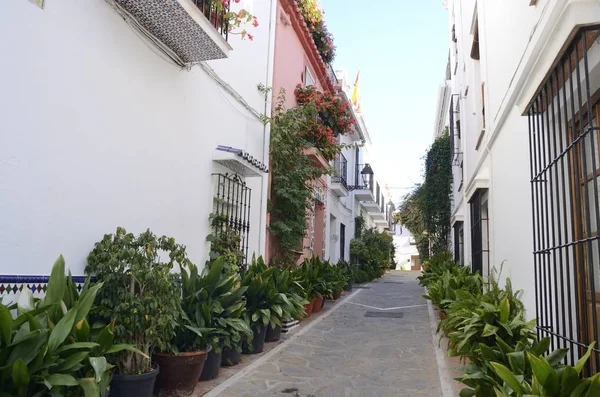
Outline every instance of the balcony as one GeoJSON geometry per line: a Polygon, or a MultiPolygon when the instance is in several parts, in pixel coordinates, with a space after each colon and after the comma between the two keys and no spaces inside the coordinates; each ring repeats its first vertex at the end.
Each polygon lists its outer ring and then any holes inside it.
{"type": "Polygon", "coordinates": [[[347,174],[347,160],[343,154],[339,154],[334,163],[334,173],[331,178],[331,185],[330,190],[338,197],[345,197],[348,195],[347,174]]]}
{"type": "Polygon", "coordinates": [[[317,148],[313,147],[306,149],[303,150],[303,154],[308,157],[311,161],[314,167],[326,169],[330,166],[329,164],[324,158],[317,148]]]}
{"type": "Polygon", "coordinates": [[[225,14],[228,10],[217,11],[212,0],[107,0],[129,24],[143,35],[161,51],[182,67],[188,67],[203,61],[226,58],[231,48],[227,42],[228,37],[229,25],[225,18],[225,14]]]}
{"type": "Polygon", "coordinates": [[[369,164],[357,164],[355,171],[355,185],[349,186],[349,190],[352,191],[356,199],[362,202],[371,202],[375,201],[374,186],[374,174],[372,169],[369,164]]]}
{"type": "Polygon", "coordinates": [[[376,202],[372,201],[366,201],[361,203],[366,212],[371,215],[372,218],[374,214],[381,212],[379,206],[376,202]]]}

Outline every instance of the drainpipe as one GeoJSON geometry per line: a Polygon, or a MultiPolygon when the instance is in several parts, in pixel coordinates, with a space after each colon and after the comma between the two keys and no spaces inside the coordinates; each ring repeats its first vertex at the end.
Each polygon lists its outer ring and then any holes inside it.
{"type": "MultiPolygon", "coordinates": [[[[269,174],[263,175],[262,182],[262,190],[260,208],[261,213],[259,229],[259,255],[266,255],[266,228],[268,188],[270,176],[270,164],[269,160],[270,138],[270,124],[265,124],[263,128],[263,154],[262,156],[264,164],[269,164],[269,174]]],[[[268,52],[267,61],[267,66],[265,78],[265,86],[272,87],[274,68],[275,26],[276,22],[277,0],[271,0],[270,7],[269,34],[268,52]]],[[[272,96],[270,93],[265,96],[264,115],[270,116],[272,108],[272,96]]]]}

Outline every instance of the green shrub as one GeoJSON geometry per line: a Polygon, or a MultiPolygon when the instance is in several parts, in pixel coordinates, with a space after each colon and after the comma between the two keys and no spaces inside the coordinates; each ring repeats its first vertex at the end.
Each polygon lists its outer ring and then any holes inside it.
{"type": "Polygon", "coordinates": [[[97,304],[102,309],[93,316],[106,324],[115,319],[115,340],[119,343],[125,343],[137,345],[145,355],[127,351],[115,360],[122,374],[137,374],[151,370],[150,356],[155,352],[171,352],[176,351],[174,340],[181,324],[181,302],[178,275],[173,270],[189,263],[184,246],[177,244],[174,238],[164,236],[158,237],[148,230],[136,237],[122,228],[117,228],[115,235],[106,234],[101,241],[97,242],[87,258],[86,274],[96,275],[97,280],[106,286],[97,295],[97,304]]]}

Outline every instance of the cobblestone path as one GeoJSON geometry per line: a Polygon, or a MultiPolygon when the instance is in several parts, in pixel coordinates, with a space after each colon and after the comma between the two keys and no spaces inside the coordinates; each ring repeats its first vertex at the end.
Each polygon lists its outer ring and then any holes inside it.
{"type": "Polygon", "coordinates": [[[423,291],[416,282],[417,272],[392,271],[382,278],[359,289],[326,317],[293,339],[281,350],[270,356],[219,394],[224,397],[275,396],[281,397],[388,396],[434,397],[441,396],[437,367],[426,301],[421,297],[423,291]]]}

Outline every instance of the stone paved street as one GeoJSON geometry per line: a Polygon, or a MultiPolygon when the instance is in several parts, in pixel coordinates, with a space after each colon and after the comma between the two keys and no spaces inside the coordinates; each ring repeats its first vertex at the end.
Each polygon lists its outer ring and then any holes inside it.
{"type": "Polygon", "coordinates": [[[229,386],[219,395],[224,397],[277,396],[323,397],[328,396],[421,396],[426,397],[441,396],[437,367],[426,301],[421,297],[423,291],[416,282],[417,272],[392,271],[383,278],[360,289],[327,317],[293,340],[281,350],[229,386]],[[364,317],[367,313],[375,316],[388,315],[396,318],[364,317]]]}

